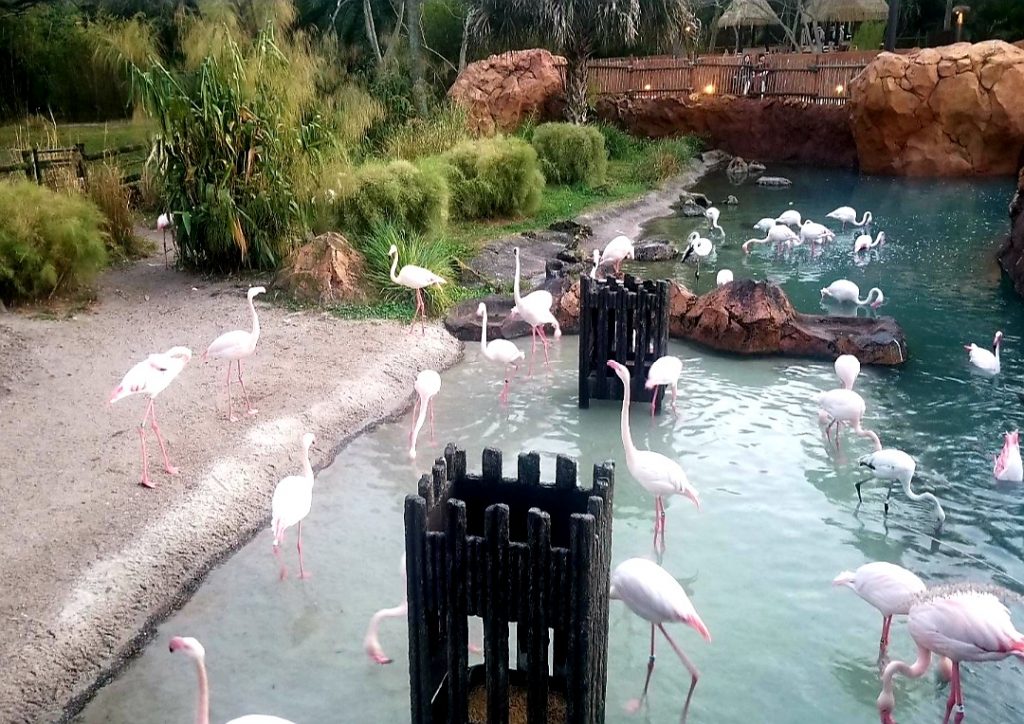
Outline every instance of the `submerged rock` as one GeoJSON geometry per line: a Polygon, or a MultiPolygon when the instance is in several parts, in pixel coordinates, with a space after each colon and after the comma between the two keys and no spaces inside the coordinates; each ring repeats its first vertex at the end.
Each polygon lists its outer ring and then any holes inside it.
{"type": "Polygon", "coordinates": [[[756,180],[757,186],[768,187],[786,188],[792,186],[792,181],[785,177],[771,176],[762,176],[756,180]]]}
{"type": "Polygon", "coordinates": [[[650,239],[637,243],[634,248],[635,256],[636,261],[668,261],[677,258],[681,252],[669,241],[665,239],[650,239]]]}

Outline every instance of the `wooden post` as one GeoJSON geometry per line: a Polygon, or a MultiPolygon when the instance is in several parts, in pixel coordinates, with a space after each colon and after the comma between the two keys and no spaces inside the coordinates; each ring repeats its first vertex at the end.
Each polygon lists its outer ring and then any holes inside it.
{"type": "Polygon", "coordinates": [[[549,642],[547,611],[547,580],[550,552],[550,519],[548,513],[536,508],[531,508],[528,513],[529,569],[528,618],[526,624],[528,632],[528,663],[527,678],[528,682],[527,715],[528,724],[547,724],[548,686],[547,654],[549,642]]]}
{"type": "Polygon", "coordinates": [[[588,409],[590,405],[590,364],[593,352],[592,347],[592,326],[591,311],[592,281],[589,277],[584,275],[580,280],[581,295],[580,300],[579,358],[578,383],[579,408],[588,409]]]}
{"type": "Polygon", "coordinates": [[[430,724],[431,712],[429,692],[431,683],[427,612],[425,599],[427,582],[425,574],[428,563],[426,559],[426,520],[427,503],[422,497],[408,495],[405,502],[408,619],[409,633],[411,704],[411,721],[415,724],[430,724]]]}
{"type": "Polygon", "coordinates": [[[510,592],[509,579],[509,510],[507,505],[497,504],[489,507],[486,512],[486,533],[489,562],[487,566],[487,610],[484,615],[485,635],[484,649],[488,720],[489,724],[508,724],[508,661],[509,657],[508,598],[510,592]]]}
{"type": "Polygon", "coordinates": [[[595,521],[591,515],[573,514],[571,520],[570,568],[571,572],[569,659],[567,682],[567,724],[589,724],[593,722],[590,690],[593,685],[593,672],[589,670],[591,655],[591,628],[592,594],[588,572],[595,563],[592,559],[595,521]]]}
{"type": "Polygon", "coordinates": [[[466,585],[467,578],[466,555],[466,542],[467,524],[465,503],[457,499],[448,499],[448,516],[446,536],[447,552],[447,636],[448,724],[468,724],[468,627],[466,585]]]}

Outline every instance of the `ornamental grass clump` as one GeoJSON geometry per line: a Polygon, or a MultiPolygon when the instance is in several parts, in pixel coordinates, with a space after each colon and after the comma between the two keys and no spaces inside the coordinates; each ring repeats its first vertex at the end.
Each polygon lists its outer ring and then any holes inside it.
{"type": "Polygon", "coordinates": [[[446,172],[451,193],[450,213],[453,218],[466,219],[486,219],[525,215],[535,212],[539,206],[546,179],[540,171],[537,154],[530,144],[518,138],[496,138],[463,142],[444,155],[441,161],[446,172]]]}
{"type": "Polygon", "coordinates": [[[564,123],[546,123],[537,127],[533,134],[532,143],[537,152],[547,182],[568,185],[578,184],[593,188],[604,186],[607,170],[607,159],[603,135],[593,127],[564,123]]]}

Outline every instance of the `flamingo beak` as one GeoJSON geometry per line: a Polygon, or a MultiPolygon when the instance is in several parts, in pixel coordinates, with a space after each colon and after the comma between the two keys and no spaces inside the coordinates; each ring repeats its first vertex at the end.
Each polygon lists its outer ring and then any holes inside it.
{"type": "Polygon", "coordinates": [[[695,505],[698,510],[701,510],[701,503],[698,494],[692,488],[688,488],[684,493],[685,497],[689,498],[695,505]]]}
{"type": "Polygon", "coordinates": [[[963,345],[964,350],[970,352],[972,348],[971,349],[971,345],[963,345]]]}

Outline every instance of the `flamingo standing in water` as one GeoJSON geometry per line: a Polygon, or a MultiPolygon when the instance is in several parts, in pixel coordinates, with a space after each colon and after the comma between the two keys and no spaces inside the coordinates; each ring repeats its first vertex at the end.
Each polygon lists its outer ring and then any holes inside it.
{"type": "Polygon", "coordinates": [[[995,459],[993,473],[995,478],[1001,481],[1020,482],[1024,481],[1024,464],[1022,460],[1019,445],[1019,431],[1005,432],[1004,445],[1000,453],[995,459]]]}
{"type": "Polygon", "coordinates": [[[216,338],[202,355],[204,363],[208,358],[229,360],[226,381],[228,400],[228,419],[234,423],[238,419],[232,413],[231,388],[231,364],[237,364],[238,380],[245,397],[248,415],[257,415],[257,410],[252,407],[242,379],[242,360],[254,354],[260,335],[259,319],[254,306],[254,297],[265,292],[265,287],[251,287],[247,293],[252,319],[252,331],[238,330],[224,333],[216,338]]]}
{"type": "Polygon", "coordinates": [[[712,242],[708,239],[700,236],[699,232],[695,231],[689,235],[687,241],[688,245],[682,257],[682,262],[685,262],[692,255],[696,255],[695,289],[699,285],[700,267],[700,263],[702,259],[710,255],[714,249],[712,242]]]}
{"type": "MultiPolygon", "coordinates": [[[[932,503],[940,525],[945,521],[944,510],[936,497],[930,493],[919,494],[912,490],[911,482],[916,469],[916,463],[911,456],[901,450],[889,448],[862,456],[858,459],[859,465],[869,468],[875,478],[888,481],[888,491],[884,505],[884,513],[888,513],[893,481],[899,481],[906,495],[912,501],[923,501],[932,503]]],[[[868,480],[863,480],[855,484],[859,502],[862,502],[861,487],[868,480]]]]}
{"type": "Polygon", "coordinates": [[[619,235],[611,240],[604,249],[599,259],[598,266],[602,266],[613,263],[615,274],[619,274],[621,270],[621,264],[626,258],[635,259],[634,243],[630,238],[624,235],[619,235]]]}
{"type": "Polygon", "coordinates": [[[872,220],[872,214],[869,210],[864,212],[860,221],[856,219],[857,214],[854,208],[847,206],[842,206],[826,214],[826,217],[838,220],[842,222],[844,231],[848,224],[857,227],[863,227],[870,224],[872,220]]]}
{"type": "Polygon", "coordinates": [[[847,424],[856,435],[868,438],[874,443],[876,450],[881,450],[881,443],[876,433],[862,427],[862,420],[866,410],[866,404],[862,397],[851,389],[837,388],[818,395],[819,413],[819,424],[827,424],[825,430],[826,438],[833,443],[829,431],[835,425],[835,438],[834,443],[837,453],[840,449],[839,433],[842,424],[847,424]]]}
{"type": "Polygon", "coordinates": [[[720,216],[720,211],[716,207],[712,206],[705,210],[704,215],[708,222],[708,226],[709,230],[717,230],[724,236],[726,231],[717,223],[720,216]]]}
{"type": "Polygon", "coordinates": [[[684,471],[679,464],[665,456],[652,451],[638,450],[633,443],[629,426],[630,382],[631,377],[628,368],[613,360],[608,360],[607,365],[614,370],[624,386],[623,400],[620,421],[620,431],[628,468],[631,474],[644,489],[655,496],[655,522],[654,545],[657,550],[660,537],[662,553],[665,548],[665,510],[663,497],[673,495],[685,495],[700,509],[700,501],[696,489],[691,486],[684,471]]]}
{"type": "Polygon", "coordinates": [[[672,386],[672,407],[675,411],[678,388],[678,380],[682,370],[682,360],[678,357],[666,355],[659,358],[651,364],[645,384],[645,389],[656,390],[652,393],[651,412],[652,418],[654,417],[657,394],[656,388],[662,385],[672,386]]]}
{"type": "Polygon", "coordinates": [[[425,268],[414,265],[404,265],[396,276],[396,270],[398,262],[398,249],[396,245],[392,244],[389,249],[389,255],[392,260],[389,276],[394,283],[414,290],[416,298],[416,308],[409,329],[410,333],[414,327],[418,315],[421,321],[421,332],[425,333],[425,305],[422,292],[423,288],[434,285],[442,285],[446,283],[445,279],[425,268]]]}
{"type": "Polygon", "coordinates": [[[793,227],[800,227],[802,222],[801,213],[793,208],[785,211],[775,219],[775,223],[793,227]]]}
{"type": "Polygon", "coordinates": [[[831,240],[835,235],[830,229],[807,218],[800,227],[799,234],[801,242],[820,243],[831,240]]]}
{"type": "Polygon", "coordinates": [[[413,414],[415,420],[409,436],[409,455],[411,459],[416,459],[416,443],[419,432],[429,411],[431,441],[434,437],[434,408],[433,399],[441,388],[441,377],[436,371],[428,369],[420,372],[415,380],[414,387],[417,397],[414,407],[413,414]]]}
{"type": "Polygon", "coordinates": [[[776,218],[764,217],[759,220],[752,228],[759,231],[766,232],[768,231],[777,224],[776,218]]]}
{"type": "Polygon", "coordinates": [[[838,355],[834,363],[835,372],[845,389],[852,390],[856,380],[860,374],[861,366],[858,358],[853,355],[848,354],[838,355]]]}
{"type": "Polygon", "coordinates": [[[515,304],[509,317],[519,316],[530,325],[532,338],[532,351],[529,371],[532,375],[532,366],[536,351],[536,345],[538,334],[542,342],[545,364],[549,364],[548,349],[548,342],[544,330],[545,325],[549,324],[553,325],[555,338],[560,338],[561,332],[559,322],[552,313],[553,297],[549,291],[539,290],[532,292],[525,297],[520,296],[520,254],[519,247],[514,247],[515,262],[514,295],[515,304]]]}
{"type": "Polygon", "coordinates": [[[820,289],[821,296],[823,300],[828,297],[839,303],[851,303],[861,307],[867,305],[876,310],[884,301],[884,295],[881,289],[874,287],[870,290],[866,299],[859,299],[859,287],[853,282],[846,279],[840,279],[833,282],[827,287],[820,289]]]}
{"type": "Polygon", "coordinates": [[[302,522],[311,510],[314,475],[309,457],[309,450],[315,442],[314,434],[306,433],[302,437],[303,455],[303,475],[285,477],[276,486],[272,500],[272,515],[271,528],[273,532],[273,552],[281,564],[280,579],[286,579],[287,570],[280,558],[280,547],[287,529],[297,524],[297,548],[300,572],[299,579],[305,579],[311,576],[304,570],[301,538],[302,522]]]}
{"type": "MultiPolygon", "coordinates": [[[[166,240],[167,236],[167,230],[172,227],[172,215],[168,213],[163,213],[158,216],[156,224],[156,228],[162,232],[162,236],[165,261],[165,268],[169,266],[168,261],[168,249],[166,240]]],[[[173,242],[173,228],[172,230],[172,244],[173,242]]]]}
{"type": "Polygon", "coordinates": [[[798,240],[798,236],[787,226],[783,224],[775,224],[765,231],[766,235],[763,239],[748,239],[741,247],[744,253],[750,253],[750,247],[755,244],[773,243],[777,248],[784,244],[798,240]]]}
{"type": "Polygon", "coordinates": [[[855,255],[885,243],[886,237],[884,231],[879,231],[874,241],[869,234],[862,234],[857,237],[854,242],[854,253],[855,255]]]}
{"type": "Polygon", "coordinates": [[[973,343],[964,346],[964,349],[969,352],[969,362],[978,370],[990,374],[998,374],[1000,371],[1000,357],[1001,341],[1004,335],[1000,330],[995,333],[992,345],[992,351],[979,347],[973,343]]]}
{"type": "Polygon", "coordinates": [[[861,566],[854,571],[843,571],[833,581],[833,586],[845,586],[851,588],[859,597],[880,611],[883,618],[883,624],[879,648],[879,660],[884,657],[888,646],[891,622],[894,615],[906,615],[914,597],[927,589],[924,582],[916,575],[903,567],[886,562],[871,562],[861,566]]]}
{"type": "Polygon", "coordinates": [[[732,271],[728,269],[721,269],[716,276],[716,286],[723,286],[734,281],[734,276],[732,271]]]}
{"type": "Polygon", "coordinates": [[[1000,596],[1017,597],[996,587],[981,587],[968,584],[954,584],[934,588],[916,597],[909,610],[908,628],[918,650],[914,664],[894,660],[885,667],[882,677],[882,690],[876,702],[882,724],[895,724],[892,715],[894,707],[893,680],[898,673],[911,678],[920,678],[928,670],[932,653],[952,660],[952,678],[943,724],[947,724],[951,713],[956,709],[953,722],[960,724],[965,716],[960,674],[960,662],[998,661],[1014,655],[1024,661],[1024,634],[1016,630],[1006,607],[1000,600],[1000,596]]]}
{"type": "Polygon", "coordinates": [[[164,440],[161,435],[155,415],[155,397],[167,387],[183,369],[191,358],[191,350],[186,347],[176,346],[163,353],[149,355],[146,359],[132,367],[113,391],[109,399],[109,405],[133,394],[145,394],[150,398],[139,430],[142,454],[142,471],[140,484],[148,488],[153,488],[148,473],[148,454],[146,440],[146,423],[149,422],[157,438],[162,454],[166,472],[171,475],[177,475],[179,470],[170,464],[164,440]]]}
{"type": "Polygon", "coordinates": [[[477,310],[477,316],[482,317],[481,330],[481,352],[486,359],[503,364],[504,368],[504,385],[499,396],[499,401],[507,402],[510,384],[508,369],[510,365],[514,370],[518,369],[517,361],[525,358],[525,354],[511,341],[503,339],[495,339],[488,343],[487,338],[487,311],[485,303],[481,302],[477,310]]]}
{"type": "MultiPolygon", "coordinates": [[[[173,653],[181,651],[195,662],[199,687],[199,694],[196,718],[196,724],[209,724],[209,696],[208,679],[205,664],[205,649],[197,639],[190,637],[180,637],[176,636],[169,641],[169,651],[173,653]]],[[[246,715],[229,721],[225,724],[295,724],[289,720],[274,716],[264,715],[246,715]]]]}
{"type": "Polygon", "coordinates": [[[651,624],[651,636],[650,653],[644,687],[640,698],[627,703],[627,711],[634,712],[641,708],[646,698],[655,663],[655,628],[659,629],[691,675],[691,682],[683,708],[681,722],[685,722],[692,697],[700,675],[698,669],[676,644],[664,627],[665,622],[678,622],[687,624],[695,630],[707,641],[711,641],[709,630],[701,619],[681,585],[658,564],[644,558],[632,558],[620,563],[611,574],[609,598],[622,600],[631,611],[651,624]]]}

